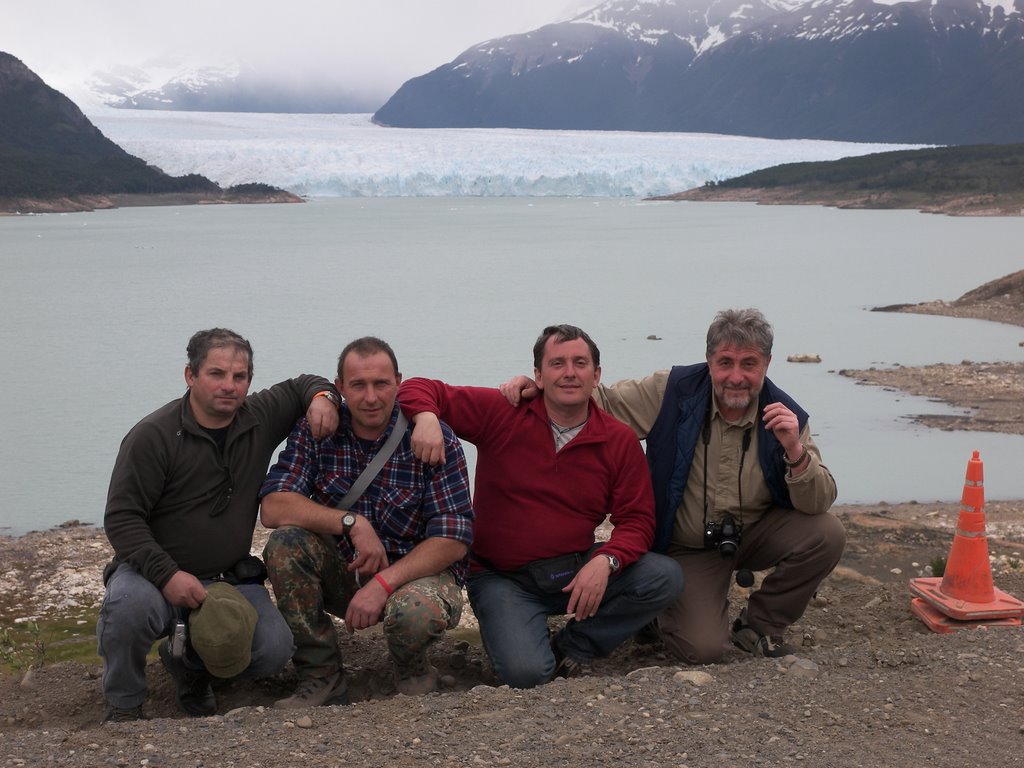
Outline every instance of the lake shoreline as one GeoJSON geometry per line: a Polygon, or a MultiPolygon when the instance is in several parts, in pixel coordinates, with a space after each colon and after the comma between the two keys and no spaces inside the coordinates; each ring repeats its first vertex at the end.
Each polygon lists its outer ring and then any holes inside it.
{"type": "Polygon", "coordinates": [[[721,202],[748,202],[760,205],[811,205],[853,210],[917,210],[924,213],[954,216],[995,217],[1024,216],[1024,206],[1018,198],[1002,199],[993,195],[952,195],[948,197],[927,199],[905,197],[891,192],[872,192],[854,195],[823,193],[807,189],[750,188],[736,189],[702,187],[668,195],[647,198],[660,201],[721,202]]]}
{"type": "Polygon", "coordinates": [[[205,192],[181,193],[129,194],[125,193],[113,194],[79,195],[55,198],[0,198],[0,216],[35,215],[50,213],[72,213],[133,207],[239,204],[273,204],[306,202],[303,198],[283,190],[276,190],[272,192],[250,192],[238,193],[226,190],[218,195],[205,192]]]}

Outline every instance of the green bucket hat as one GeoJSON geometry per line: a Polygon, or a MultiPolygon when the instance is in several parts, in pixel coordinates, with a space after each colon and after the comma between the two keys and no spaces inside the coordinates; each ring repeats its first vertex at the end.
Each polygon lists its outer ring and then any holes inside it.
{"type": "Polygon", "coordinates": [[[219,678],[230,678],[239,674],[249,666],[251,659],[251,647],[258,616],[254,607],[235,587],[223,582],[214,582],[207,587],[207,596],[203,603],[189,614],[189,633],[192,646],[210,674],[219,678]]]}

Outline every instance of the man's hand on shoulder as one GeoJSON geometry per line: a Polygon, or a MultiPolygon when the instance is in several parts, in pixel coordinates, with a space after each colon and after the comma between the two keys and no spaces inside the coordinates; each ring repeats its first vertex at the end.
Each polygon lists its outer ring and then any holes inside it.
{"type": "Polygon", "coordinates": [[[161,590],[164,597],[171,605],[178,607],[196,608],[205,600],[207,591],[204,585],[192,574],[179,570],[168,581],[161,590]]]}
{"type": "Polygon", "coordinates": [[[508,401],[512,405],[517,407],[522,400],[530,400],[536,397],[540,392],[534,380],[524,375],[517,375],[498,386],[499,391],[508,401]]]}
{"type": "Polygon", "coordinates": [[[411,417],[414,425],[410,441],[415,457],[426,464],[435,465],[442,465],[445,460],[445,445],[444,436],[438,416],[426,410],[411,417]]]}
{"type": "Polygon", "coordinates": [[[327,397],[314,397],[309,406],[306,415],[313,437],[318,440],[322,439],[334,433],[338,428],[340,421],[338,407],[327,397]]]}

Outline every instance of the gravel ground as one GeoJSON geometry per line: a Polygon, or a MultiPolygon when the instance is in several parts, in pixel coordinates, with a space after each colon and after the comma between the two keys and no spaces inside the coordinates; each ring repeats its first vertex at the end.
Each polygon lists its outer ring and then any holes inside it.
{"type": "MultiPolygon", "coordinates": [[[[252,684],[224,684],[218,688],[218,716],[186,719],[174,709],[172,684],[157,660],[149,666],[151,721],[102,725],[98,663],[50,663],[35,671],[26,685],[16,677],[0,677],[0,765],[137,766],[306,766],[311,760],[327,765],[395,766],[464,765],[728,766],[801,764],[811,766],[1019,766],[1024,743],[1024,641],[1020,628],[973,629],[950,635],[932,634],[909,610],[908,578],[927,573],[926,563],[948,553],[959,507],[948,504],[843,506],[837,510],[851,535],[845,557],[789,637],[803,646],[798,656],[781,661],[751,658],[733,649],[721,665],[686,668],[668,659],[658,646],[628,642],[610,658],[593,664],[586,676],[524,692],[495,686],[471,619],[436,648],[433,659],[444,676],[444,692],[413,698],[394,694],[379,632],[339,635],[356,703],[283,715],[269,706],[290,689],[290,674],[252,684]]],[[[103,534],[84,526],[4,540],[4,563],[27,563],[10,544],[16,541],[38,566],[8,570],[3,580],[6,608],[22,615],[90,612],[103,557],[103,534]],[[72,602],[60,589],[80,576],[83,590],[72,602]],[[31,596],[14,605],[9,589],[31,596]],[[83,552],[101,555],[83,566],[83,552]]],[[[1024,502],[992,502],[986,507],[995,582],[1004,591],[1024,597],[1024,502]]],[[[737,611],[744,595],[737,587],[733,601],[737,611]]]]}
{"type": "MultiPolygon", "coordinates": [[[[291,690],[290,671],[259,683],[220,685],[216,717],[188,720],[174,709],[172,684],[158,662],[149,664],[149,721],[100,725],[99,661],[49,663],[26,676],[0,676],[0,766],[306,766],[310,764],[377,766],[487,765],[702,766],[1007,766],[1024,764],[1024,636],[1020,628],[970,629],[946,635],[932,633],[909,611],[908,579],[929,573],[929,562],[948,553],[959,511],[956,503],[838,506],[850,538],[844,558],[788,638],[802,645],[799,655],[782,660],[755,659],[732,649],[721,665],[684,668],[666,657],[659,646],[627,642],[610,658],[596,662],[585,676],[523,692],[495,685],[471,615],[435,649],[434,660],[443,676],[443,692],[413,698],[394,694],[380,633],[339,634],[355,703],[282,715],[269,706],[291,690]]],[[[60,529],[0,540],[0,612],[3,626],[33,617],[68,617],[69,628],[62,636],[43,638],[54,651],[89,632],[100,596],[99,573],[110,552],[101,531],[70,524],[60,529]]],[[[910,391],[919,379],[925,394],[965,407],[964,420],[988,429],[1021,433],[1021,397],[988,397],[1007,382],[980,375],[972,363],[938,370],[899,368],[878,383],[910,391]]],[[[998,588],[1024,598],[1024,500],[986,504],[992,572],[998,588]]],[[[870,384],[877,372],[844,372],[870,384]]],[[[742,606],[743,590],[735,588],[732,611],[742,606]]],[[[1010,386],[1020,382],[1020,369],[1007,373],[1010,386]]],[[[949,479],[959,489],[963,475],[949,479]]]]}

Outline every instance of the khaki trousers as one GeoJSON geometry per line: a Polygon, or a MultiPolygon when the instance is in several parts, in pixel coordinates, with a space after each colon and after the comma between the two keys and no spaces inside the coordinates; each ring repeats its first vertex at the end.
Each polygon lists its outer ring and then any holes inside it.
{"type": "Polygon", "coordinates": [[[839,519],[832,514],[807,515],[793,510],[772,507],[758,522],[744,526],[736,558],[724,559],[718,551],[693,550],[671,555],[683,568],[685,586],[679,599],[658,618],[662,641],[671,654],[689,664],[705,664],[720,661],[729,640],[728,596],[733,572],[745,568],[755,571],[774,569],[764,580],[760,588],[751,594],[747,607],[747,623],[761,635],[782,635],[787,628],[801,617],[819,585],[838,563],[845,545],[845,531],[839,519]]]}

